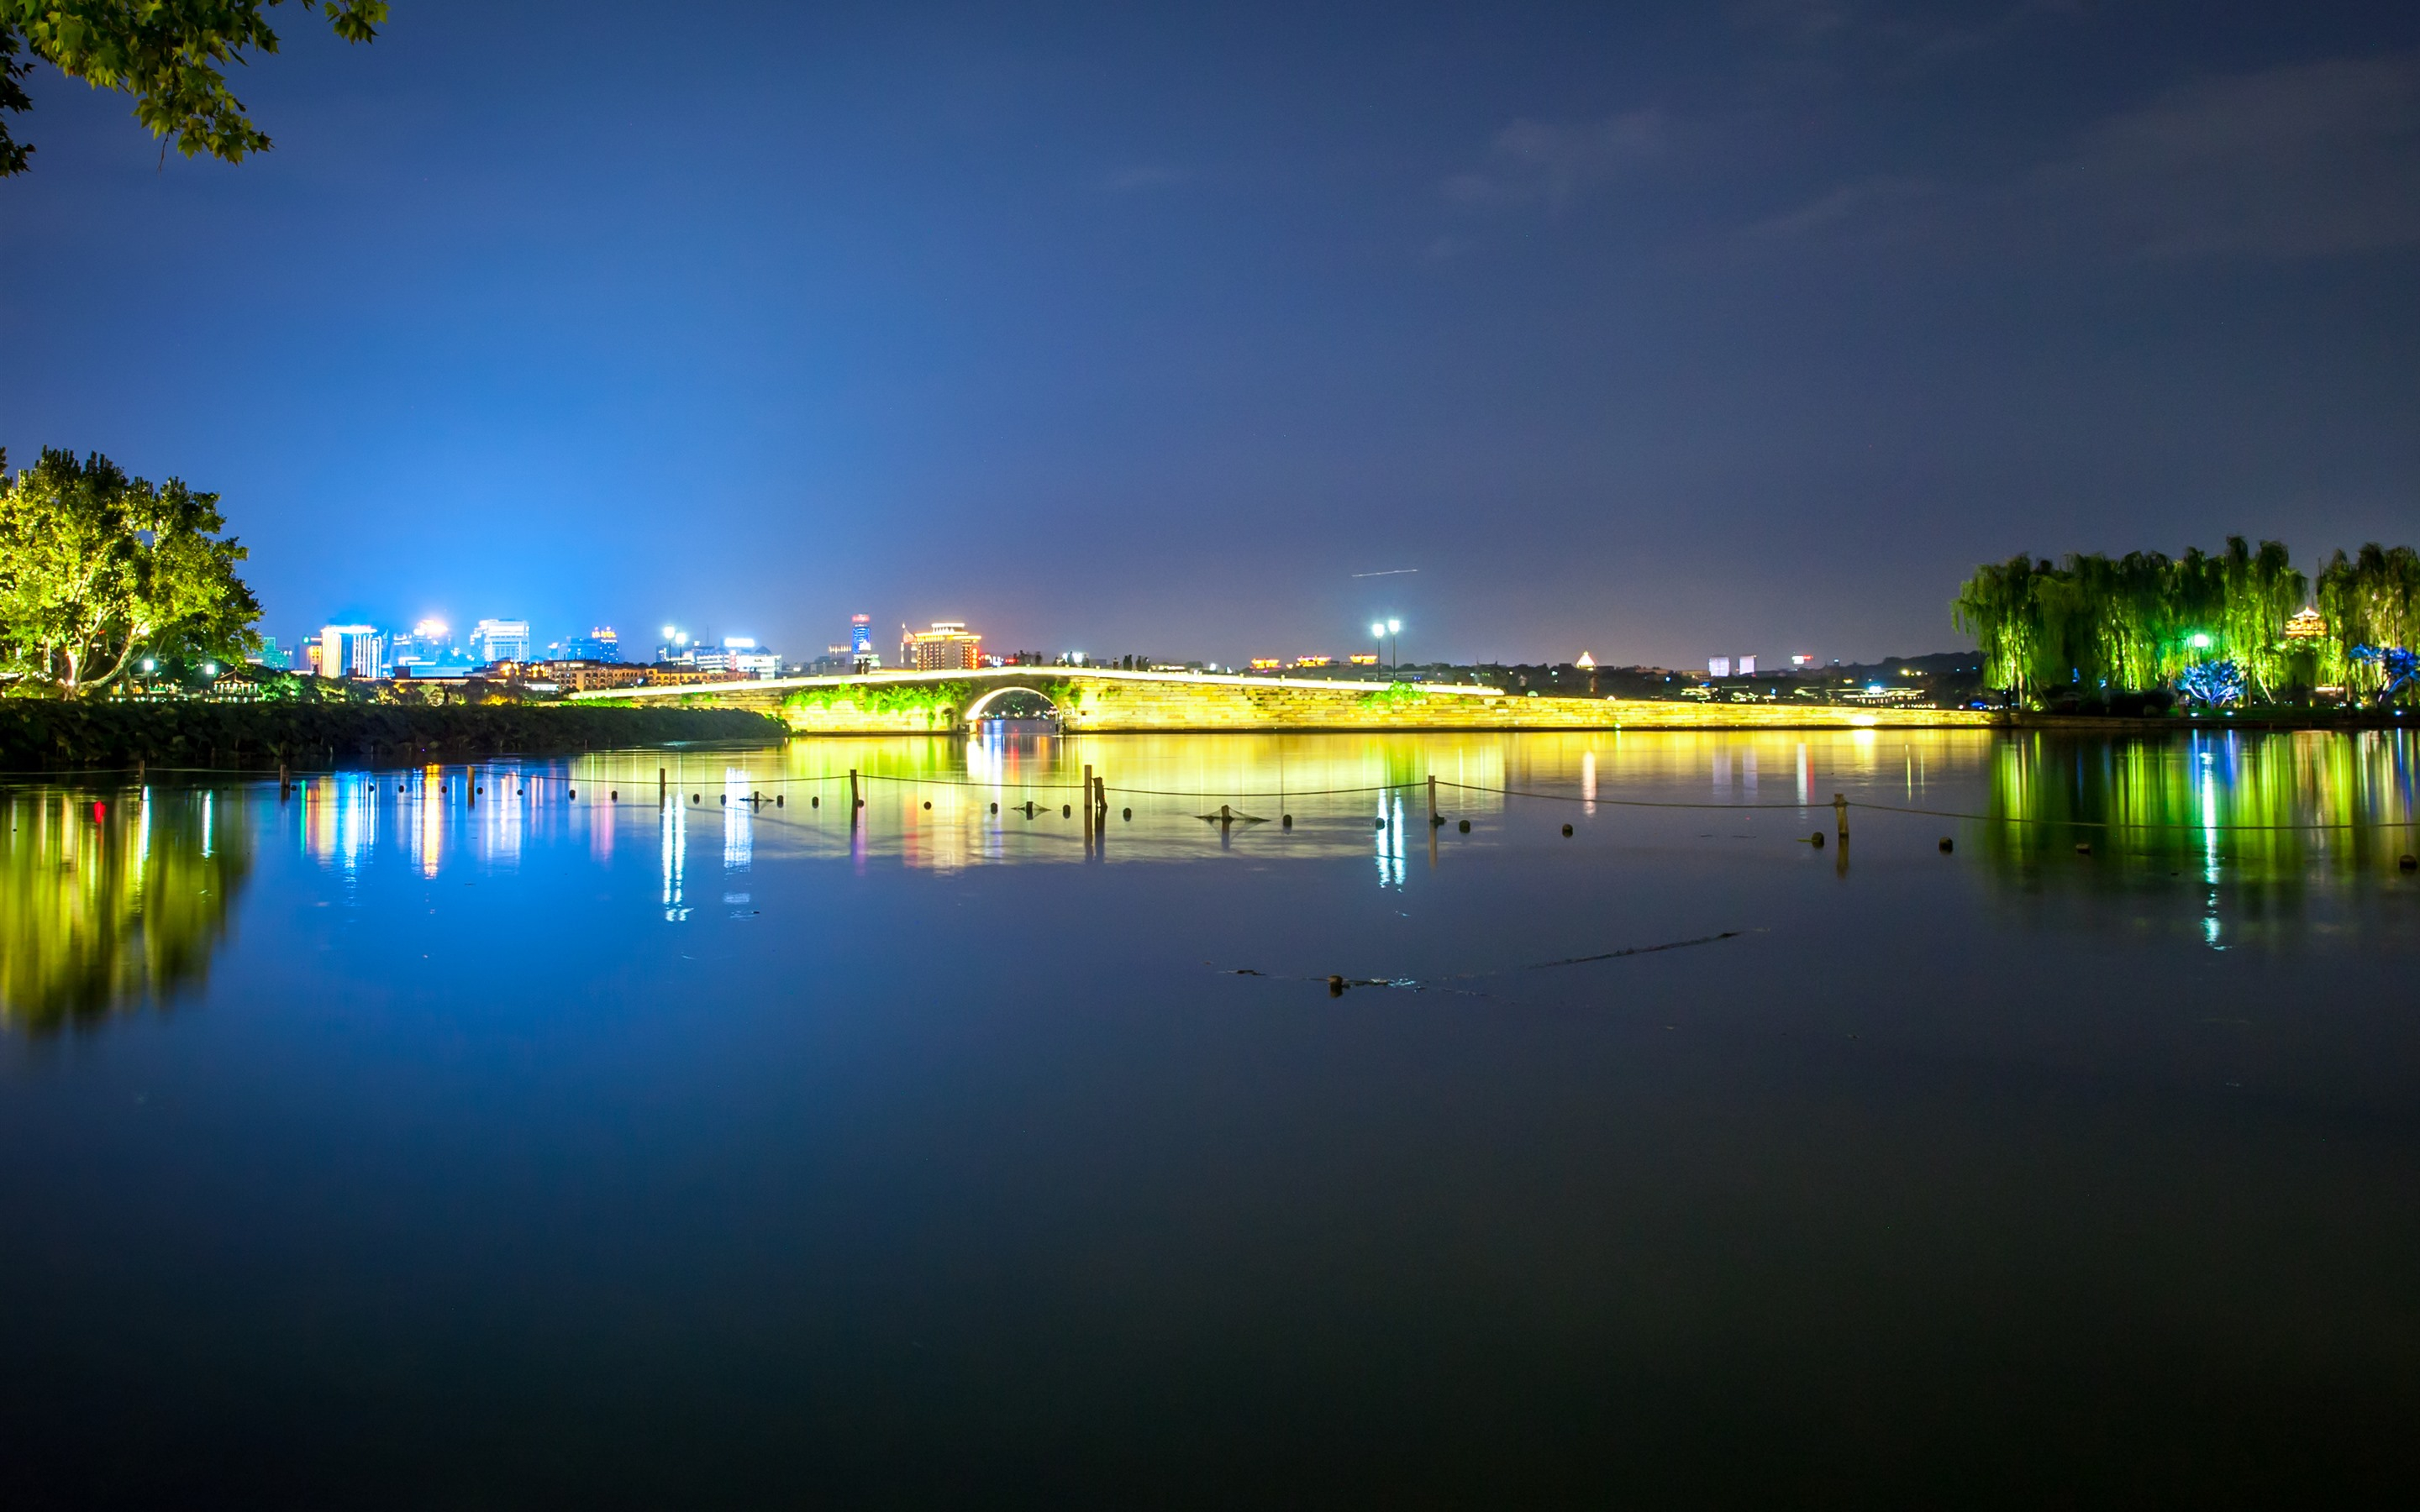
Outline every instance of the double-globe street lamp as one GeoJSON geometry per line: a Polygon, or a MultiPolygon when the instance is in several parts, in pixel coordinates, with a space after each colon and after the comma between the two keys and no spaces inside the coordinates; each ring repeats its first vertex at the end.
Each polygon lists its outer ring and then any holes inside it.
{"type": "Polygon", "coordinates": [[[1381,622],[1373,622],[1371,626],[1371,632],[1377,642],[1379,652],[1386,665],[1393,666],[1393,658],[1388,654],[1388,638],[1399,635],[1401,625],[1399,620],[1389,619],[1381,622]]]}

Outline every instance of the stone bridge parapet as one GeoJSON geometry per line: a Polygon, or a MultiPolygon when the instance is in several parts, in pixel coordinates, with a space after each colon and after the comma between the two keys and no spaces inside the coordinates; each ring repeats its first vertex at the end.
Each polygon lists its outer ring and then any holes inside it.
{"type": "Polygon", "coordinates": [[[1518,696],[1491,687],[1368,683],[1060,667],[1006,667],[942,672],[889,672],[857,676],[759,680],[659,688],[627,688],[575,695],[575,701],[752,708],[777,714],[799,734],[941,733],[961,731],[998,697],[1018,689],[1050,702],[1064,729],[1078,733],[1141,733],[1402,730],[1775,729],[1988,726],[2004,723],[2004,717],[1985,712],[1779,703],[1730,703],[1518,696]]]}

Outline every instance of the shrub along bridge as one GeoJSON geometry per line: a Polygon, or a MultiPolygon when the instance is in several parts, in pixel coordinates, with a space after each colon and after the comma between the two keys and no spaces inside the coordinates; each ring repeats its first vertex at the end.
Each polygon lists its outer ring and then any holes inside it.
{"type": "Polygon", "coordinates": [[[1768,729],[1985,726],[2002,723],[2002,716],[1978,711],[1523,696],[1481,686],[1368,683],[1085,668],[1015,666],[976,670],[741,681],[722,684],[603,690],[574,695],[574,702],[751,709],[776,716],[800,734],[951,733],[1010,710],[1035,707],[1076,733],[1416,730],[1768,729]]]}

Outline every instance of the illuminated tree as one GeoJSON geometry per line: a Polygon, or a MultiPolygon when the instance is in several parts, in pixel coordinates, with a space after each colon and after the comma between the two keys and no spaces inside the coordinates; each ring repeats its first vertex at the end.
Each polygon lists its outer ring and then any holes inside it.
{"type": "Polygon", "coordinates": [[[68,697],[127,678],[142,653],[233,661],[258,644],[251,628],[260,607],[234,569],[248,553],[234,538],[217,535],[225,524],[215,494],[195,493],[177,479],[158,486],[128,475],[98,453],[80,462],[70,452],[45,449],[36,464],[11,476],[0,471],[0,688],[39,690],[68,697]]]}
{"type": "Polygon", "coordinates": [[[2024,556],[1978,568],[1952,604],[1953,623],[1977,640],[1986,660],[1986,682],[2023,703],[2037,704],[2063,687],[2087,696],[2170,688],[2188,669],[2211,661],[2229,661],[2263,698],[2273,697],[2289,677],[2284,625],[2303,600],[2306,585],[2283,544],[2231,538],[2218,557],[2190,549],[2181,559],[2143,551],[2114,560],[2099,554],[2071,554],[2058,566],[2024,556]]]}
{"type": "MultiPolygon", "coordinates": [[[[222,68],[246,62],[246,49],[272,54],[280,43],[264,12],[284,0],[0,0],[0,113],[26,113],[32,104],[19,82],[32,70],[20,53],[52,63],[70,78],[134,97],[136,119],[156,138],[173,137],[178,150],[188,158],[206,152],[231,163],[271,146],[227,86],[222,68]]],[[[388,13],[388,0],[324,0],[327,19],[337,36],[349,42],[370,42],[388,13]]],[[[0,114],[0,177],[26,172],[33,147],[12,138],[0,114]]],[[[304,9],[318,11],[323,0],[299,0],[304,9]]]]}
{"type": "Polygon", "coordinates": [[[2386,690],[2385,663],[2381,656],[2354,657],[2354,648],[2413,650],[2420,647],[2420,555],[2408,547],[2386,548],[2369,542],[2350,560],[2339,549],[2320,573],[2316,605],[2328,623],[2330,635],[2324,648],[2323,674],[2360,693],[2375,695],[2386,690]]]}

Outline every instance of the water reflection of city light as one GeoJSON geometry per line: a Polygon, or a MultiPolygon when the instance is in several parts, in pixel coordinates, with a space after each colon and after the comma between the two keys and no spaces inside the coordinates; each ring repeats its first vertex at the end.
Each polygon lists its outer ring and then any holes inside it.
{"type": "Polygon", "coordinates": [[[412,786],[408,798],[399,797],[398,802],[408,801],[412,804],[414,858],[423,876],[430,879],[437,875],[442,858],[444,836],[443,807],[439,793],[442,770],[432,764],[422,770],[418,783],[412,786]]]}
{"type": "Polygon", "coordinates": [[[690,915],[685,900],[686,828],[686,807],[675,798],[659,806],[659,840],[661,865],[661,903],[667,922],[685,921],[690,915]]]}
{"type": "Polygon", "coordinates": [[[753,814],[749,801],[752,792],[750,773],[743,767],[725,767],[723,785],[723,866],[726,872],[746,872],[752,867],[753,851],[753,814]]]}
{"type": "Polygon", "coordinates": [[[1400,795],[1390,793],[1380,795],[1373,828],[1378,876],[1381,887],[1401,889],[1405,883],[1405,863],[1404,835],[1404,807],[1400,795]]]}
{"type": "MultiPolygon", "coordinates": [[[[298,795],[304,809],[301,836],[306,855],[322,865],[332,865],[349,875],[372,860],[379,834],[378,781],[374,773],[341,772],[298,785],[298,795]]],[[[204,794],[203,855],[209,855],[214,820],[212,795],[204,794]]]]}

